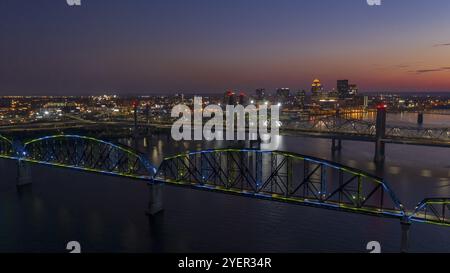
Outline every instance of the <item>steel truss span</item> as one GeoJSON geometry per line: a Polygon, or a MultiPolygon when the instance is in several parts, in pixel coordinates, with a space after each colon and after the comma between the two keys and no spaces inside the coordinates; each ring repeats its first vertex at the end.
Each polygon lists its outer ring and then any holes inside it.
{"type": "MultiPolygon", "coordinates": [[[[282,129],[315,133],[324,133],[345,134],[358,136],[375,137],[376,129],[375,123],[354,119],[348,119],[332,116],[314,120],[313,122],[309,121],[284,122],[282,129]]],[[[446,143],[450,143],[450,128],[433,128],[398,126],[386,125],[386,140],[421,140],[425,142],[432,141],[446,143]]]]}
{"type": "Polygon", "coordinates": [[[84,170],[89,171],[143,179],[151,179],[157,170],[146,160],[140,155],[130,150],[108,142],[89,137],[74,135],[54,135],[35,139],[25,143],[23,148],[24,153],[21,159],[30,162],[84,170]]]}
{"type": "Polygon", "coordinates": [[[0,136],[0,157],[16,160],[20,163],[28,162],[141,179],[150,185],[159,184],[170,184],[264,199],[370,215],[398,218],[404,223],[421,222],[450,226],[450,198],[428,198],[419,203],[414,210],[406,210],[388,185],[383,179],[358,170],[325,160],[293,153],[280,151],[267,151],[251,149],[217,149],[185,153],[164,159],[157,171],[143,156],[133,151],[112,143],[85,136],[71,135],[54,135],[31,140],[23,145],[0,136]]]}
{"type": "Polygon", "coordinates": [[[445,225],[450,227],[450,198],[428,198],[425,199],[417,205],[413,214],[409,216],[410,220],[414,221],[445,225]]]}
{"type": "Polygon", "coordinates": [[[155,177],[155,181],[206,189],[215,191],[228,192],[259,198],[300,204],[373,215],[401,218],[405,215],[404,208],[387,184],[382,179],[360,171],[331,162],[320,159],[292,153],[277,151],[245,150],[238,149],[222,149],[195,152],[183,154],[168,158],[163,161],[155,177]]]}
{"type": "Polygon", "coordinates": [[[11,158],[15,156],[14,148],[13,145],[12,141],[7,138],[0,135],[0,157],[11,158]]]}

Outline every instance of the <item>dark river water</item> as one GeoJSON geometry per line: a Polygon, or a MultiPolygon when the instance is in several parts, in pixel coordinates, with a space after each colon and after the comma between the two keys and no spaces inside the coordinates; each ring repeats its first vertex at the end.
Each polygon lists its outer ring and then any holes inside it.
{"type": "MultiPolygon", "coordinates": [[[[383,252],[398,252],[400,248],[400,223],[395,220],[307,207],[176,187],[166,185],[164,191],[164,212],[151,219],[145,213],[149,199],[148,188],[143,181],[37,165],[32,166],[33,185],[18,190],[15,185],[16,173],[16,162],[0,158],[0,252],[67,252],[66,245],[68,241],[79,241],[83,252],[367,252],[366,245],[369,241],[379,241],[383,252]]],[[[332,160],[385,177],[398,197],[407,208],[412,208],[425,197],[450,197],[450,149],[391,144],[387,145],[387,159],[384,167],[378,168],[372,163],[374,143],[344,141],[341,153],[333,155],[330,148],[330,140],[282,136],[277,139],[280,149],[332,160]]],[[[410,250],[414,252],[450,252],[450,228],[414,222],[411,228],[410,250]]],[[[150,160],[157,165],[166,156],[197,149],[216,147],[227,147],[227,143],[175,142],[165,137],[155,136],[151,139],[140,140],[140,149],[148,154],[150,160]]],[[[439,122],[439,117],[432,117],[433,125],[449,126],[450,120],[446,115],[439,122]]],[[[404,117],[397,116],[390,119],[404,121],[404,117]]]]}

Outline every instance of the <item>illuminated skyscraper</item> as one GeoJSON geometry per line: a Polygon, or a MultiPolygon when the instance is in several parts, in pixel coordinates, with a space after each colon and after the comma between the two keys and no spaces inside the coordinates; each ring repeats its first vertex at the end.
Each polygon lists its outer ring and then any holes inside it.
{"type": "Polygon", "coordinates": [[[356,84],[350,84],[349,87],[349,95],[352,96],[356,96],[358,93],[358,88],[356,84]]]}
{"type": "Polygon", "coordinates": [[[319,96],[322,92],[323,91],[323,87],[319,79],[315,79],[312,84],[311,89],[312,94],[314,97],[319,96]]]}

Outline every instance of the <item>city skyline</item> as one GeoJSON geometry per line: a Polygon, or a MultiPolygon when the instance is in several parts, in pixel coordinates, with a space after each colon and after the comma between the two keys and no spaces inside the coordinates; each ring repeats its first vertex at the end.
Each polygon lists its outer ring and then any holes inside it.
{"type": "Polygon", "coordinates": [[[448,28],[450,20],[446,14],[450,5],[447,0],[427,1],[411,0],[406,4],[399,1],[383,1],[382,6],[372,7],[362,0],[340,1],[323,0],[319,1],[229,1],[217,3],[206,1],[147,1],[137,0],[127,4],[121,1],[83,1],[81,7],[70,7],[63,1],[44,0],[37,2],[5,0],[0,3],[1,40],[0,47],[0,95],[82,95],[108,92],[122,94],[170,94],[177,91],[189,93],[220,93],[228,89],[240,89],[252,93],[258,88],[273,90],[282,87],[309,89],[313,79],[319,78],[328,90],[335,88],[337,79],[348,79],[357,84],[361,92],[450,92],[450,41],[448,28]]]}

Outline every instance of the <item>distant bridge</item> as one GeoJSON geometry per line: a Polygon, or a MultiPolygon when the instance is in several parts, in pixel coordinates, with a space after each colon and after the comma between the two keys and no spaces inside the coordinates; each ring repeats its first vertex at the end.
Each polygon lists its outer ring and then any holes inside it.
{"type": "MultiPolygon", "coordinates": [[[[380,113],[376,115],[384,116],[378,127],[377,123],[355,119],[348,119],[336,116],[331,116],[309,120],[283,120],[280,129],[280,133],[285,135],[327,138],[339,141],[346,140],[376,142],[378,141],[383,144],[388,143],[431,146],[444,147],[450,147],[450,127],[397,126],[387,124],[385,118],[385,110],[380,110],[380,113]]],[[[145,129],[151,132],[156,130],[169,132],[173,123],[167,122],[149,122],[128,120],[106,121],[96,122],[81,120],[73,120],[71,121],[43,122],[39,123],[28,123],[0,126],[0,133],[7,134],[13,134],[31,132],[38,132],[63,131],[71,129],[98,130],[107,129],[114,135],[114,130],[126,128],[129,135],[133,135],[140,129],[145,129]]],[[[341,146],[332,149],[339,150],[341,146]]]]}
{"type": "MultiPolygon", "coordinates": [[[[297,135],[303,135],[315,137],[322,137],[339,139],[344,140],[371,141],[376,141],[377,128],[376,123],[355,119],[346,119],[333,116],[323,118],[310,121],[285,121],[281,129],[288,134],[297,135]]],[[[382,141],[386,143],[406,144],[417,145],[433,146],[450,147],[450,127],[431,127],[409,126],[398,126],[385,124],[385,130],[383,133],[382,141]]]]}

